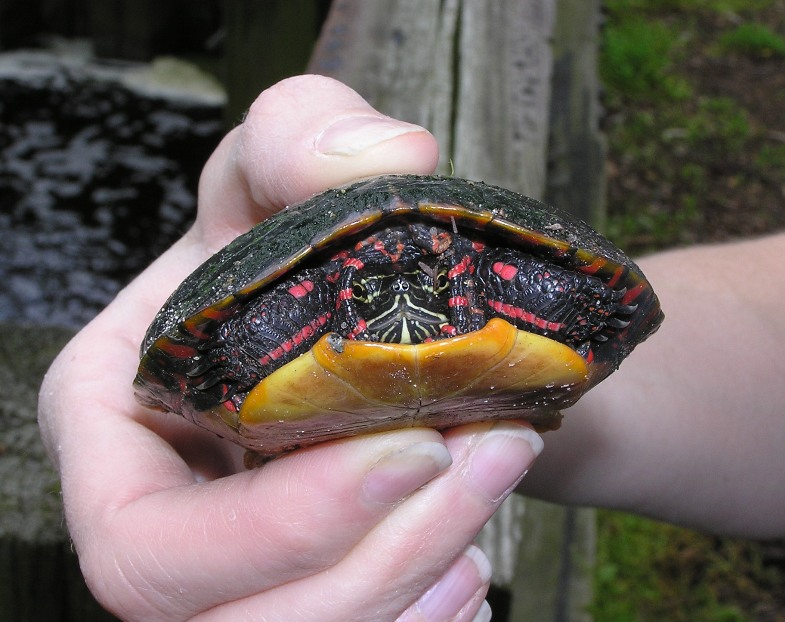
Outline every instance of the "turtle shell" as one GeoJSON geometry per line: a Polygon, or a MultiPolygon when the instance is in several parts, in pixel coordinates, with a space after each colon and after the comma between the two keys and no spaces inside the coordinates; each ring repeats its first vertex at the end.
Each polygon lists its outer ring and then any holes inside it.
{"type": "Polygon", "coordinates": [[[584,392],[614,371],[634,347],[657,329],[663,318],[657,297],[640,269],[629,257],[584,222],[533,199],[483,183],[451,178],[411,176],[384,176],[329,191],[282,211],[236,239],[194,271],[177,289],[154,319],[141,346],[141,360],[135,383],[137,398],[146,405],[181,415],[259,454],[268,455],[347,435],[418,425],[441,428],[471,421],[501,418],[525,419],[542,431],[560,426],[560,409],[572,405],[584,392]],[[337,253],[390,224],[416,222],[475,237],[495,247],[513,248],[566,271],[599,279],[605,287],[612,288],[629,316],[612,331],[580,350],[540,334],[517,328],[503,319],[493,318],[477,330],[416,344],[382,343],[354,339],[330,331],[240,397],[207,391],[199,362],[209,344],[226,339],[226,323],[288,276],[306,266],[318,266],[337,253]]]}

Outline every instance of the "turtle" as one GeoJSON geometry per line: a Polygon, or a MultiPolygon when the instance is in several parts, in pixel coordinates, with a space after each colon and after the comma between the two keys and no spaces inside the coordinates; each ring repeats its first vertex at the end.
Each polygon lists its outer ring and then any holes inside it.
{"type": "Polygon", "coordinates": [[[178,414],[265,459],[320,442],[353,435],[416,426],[444,429],[463,423],[499,419],[523,419],[540,432],[559,428],[563,410],[615,370],[631,351],[658,328],[664,318],[658,298],[639,267],[625,253],[583,221],[529,197],[482,182],[439,176],[387,175],[332,189],[285,209],[236,238],[187,277],[154,318],[141,344],[141,358],[134,384],[137,398],[145,406],[178,414]]]}

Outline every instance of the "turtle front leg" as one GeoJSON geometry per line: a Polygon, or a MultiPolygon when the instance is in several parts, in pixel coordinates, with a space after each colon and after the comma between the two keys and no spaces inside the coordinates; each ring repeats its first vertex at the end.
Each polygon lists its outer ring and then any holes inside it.
{"type": "Polygon", "coordinates": [[[361,270],[364,266],[362,259],[355,257],[348,257],[344,262],[338,274],[337,284],[337,291],[335,301],[335,329],[341,336],[351,339],[373,341],[372,337],[368,331],[366,321],[359,313],[354,299],[356,294],[355,290],[358,286],[355,281],[358,270],[361,270]]]}
{"type": "Polygon", "coordinates": [[[478,263],[477,275],[484,285],[486,311],[490,316],[505,319],[520,329],[539,334],[577,347],[591,340],[602,341],[607,340],[607,333],[626,327],[629,323],[626,317],[633,309],[620,304],[624,291],[613,289],[595,277],[565,269],[517,250],[505,249],[490,249],[483,253],[478,263]]]}
{"type": "Polygon", "coordinates": [[[477,287],[475,253],[456,253],[449,256],[454,261],[446,273],[450,283],[450,297],[448,303],[451,319],[451,323],[442,328],[442,335],[446,337],[463,334],[480,329],[487,323],[487,317],[483,303],[484,298],[481,289],[477,287]]]}
{"type": "Polygon", "coordinates": [[[229,408],[233,404],[239,408],[243,396],[263,379],[282,366],[310,349],[320,337],[331,329],[335,292],[323,269],[311,269],[302,271],[249,301],[242,312],[226,321],[213,338],[204,343],[199,355],[187,375],[195,379],[195,389],[212,395],[229,408]]]}

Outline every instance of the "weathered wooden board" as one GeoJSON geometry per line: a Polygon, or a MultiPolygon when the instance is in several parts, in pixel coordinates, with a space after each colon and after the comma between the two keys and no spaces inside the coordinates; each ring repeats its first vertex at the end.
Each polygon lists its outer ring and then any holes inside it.
{"type": "Polygon", "coordinates": [[[598,68],[598,42],[601,14],[601,0],[559,0],[554,38],[554,73],[552,82],[550,114],[550,138],[548,150],[548,168],[546,201],[572,212],[599,229],[603,229],[605,210],[605,173],[606,143],[599,126],[601,116],[600,91],[598,68]]]}
{"type": "Polygon", "coordinates": [[[473,0],[363,2],[358,0],[335,0],[308,70],[335,77],[350,85],[383,112],[427,127],[438,138],[442,151],[440,171],[502,185],[539,198],[544,192],[551,66],[550,39],[553,27],[555,0],[507,0],[492,2],[473,0]]]}
{"type": "MultiPolygon", "coordinates": [[[[423,125],[436,135],[441,147],[440,172],[501,185],[541,199],[547,192],[550,133],[555,131],[558,151],[549,163],[558,167],[561,183],[550,185],[548,194],[565,199],[559,206],[571,210],[570,201],[581,201],[581,208],[572,210],[585,217],[595,217],[602,184],[593,178],[600,173],[596,167],[584,171],[582,158],[596,130],[596,68],[593,64],[599,2],[594,0],[445,0],[439,3],[426,0],[335,0],[308,70],[335,77],[352,86],[378,109],[395,117],[423,125]],[[589,185],[593,188],[590,208],[582,208],[589,185]],[[553,88],[554,66],[559,85],[553,88]],[[585,81],[578,73],[591,71],[585,81]]],[[[593,546],[593,515],[514,497],[503,506],[481,536],[481,545],[493,560],[496,584],[511,589],[508,620],[580,620],[589,595],[585,565],[593,546]]]]}

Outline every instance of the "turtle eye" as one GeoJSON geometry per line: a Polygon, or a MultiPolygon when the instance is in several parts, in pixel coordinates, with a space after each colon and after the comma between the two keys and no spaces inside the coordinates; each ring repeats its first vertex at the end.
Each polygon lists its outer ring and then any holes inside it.
{"type": "Polygon", "coordinates": [[[367,288],[363,282],[359,281],[355,281],[352,286],[352,295],[353,299],[365,302],[368,300],[368,293],[367,288]]]}
{"type": "Polygon", "coordinates": [[[448,275],[447,270],[441,270],[436,276],[434,283],[434,293],[439,294],[443,292],[449,288],[450,282],[448,275]]]}

